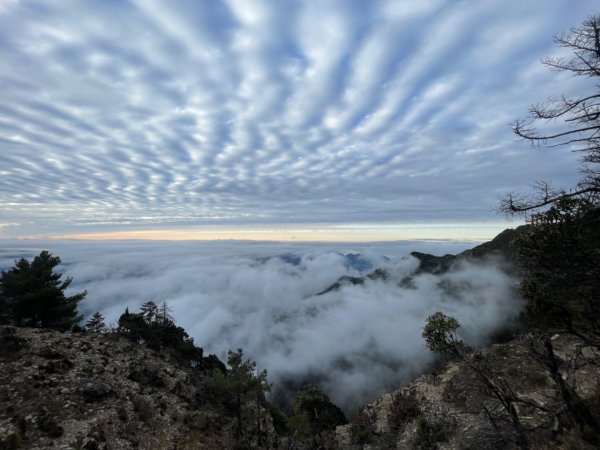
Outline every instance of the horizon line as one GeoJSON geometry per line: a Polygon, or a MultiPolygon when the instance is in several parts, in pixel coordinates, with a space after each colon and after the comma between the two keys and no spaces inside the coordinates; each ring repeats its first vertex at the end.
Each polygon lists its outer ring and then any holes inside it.
{"type": "Polygon", "coordinates": [[[33,236],[13,236],[17,239],[39,239],[60,240],[64,239],[94,241],[103,240],[151,240],[174,241],[241,241],[296,242],[382,242],[424,240],[452,240],[478,242],[490,240],[505,229],[521,225],[521,223],[493,222],[463,222],[443,223],[434,223],[374,224],[333,224],[326,225],[318,224],[296,225],[240,226],[163,228],[81,232],[77,233],[57,233],[33,236]]]}

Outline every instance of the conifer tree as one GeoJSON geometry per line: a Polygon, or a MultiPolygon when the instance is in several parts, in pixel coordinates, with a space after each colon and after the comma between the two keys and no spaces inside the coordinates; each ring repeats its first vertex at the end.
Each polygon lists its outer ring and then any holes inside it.
{"type": "Polygon", "coordinates": [[[155,303],[151,300],[141,305],[140,312],[148,324],[151,324],[157,321],[158,315],[158,307],[155,303]]]}
{"type": "Polygon", "coordinates": [[[244,425],[243,417],[252,414],[251,410],[246,409],[246,405],[254,403],[256,414],[257,431],[260,439],[260,405],[264,400],[264,394],[270,390],[271,386],[267,381],[267,370],[256,373],[256,363],[248,359],[244,360],[243,350],[239,348],[236,352],[229,350],[227,363],[229,367],[226,374],[218,370],[214,372],[211,382],[213,389],[227,401],[230,401],[236,418],[236,426],[235,431],[236,437],[239,441],[243,433],[244,425]]]}
{"type": "Polygon", "coordinates": [[[68,278],[61,280],[62,274],[54,272],[54,268],[61,263],[60,257],[55,257],[47,251],[43,251],[31,261],[24,258],[17,260],[14,267],[7,271],[3,271],[0,280],[0,308],[3,312],[0,316],[0,321],[7,323],[13,323],[18,326],[44,327],[64,330],[68,329],[80,321],[82,317],[78,315],[77,304],[86,297],[87,292],[85,291],[66,297],[64,291],[71,285],[72,279],[68,278]]]}
{"type": "Polygon", "coordinates": [[[85,330],[91,332],[97,333],[101,333],[107,331],[106,325],[104,321],[105,320],[102,314],[98,310],[89,318],[85,325],[85,330]]]}

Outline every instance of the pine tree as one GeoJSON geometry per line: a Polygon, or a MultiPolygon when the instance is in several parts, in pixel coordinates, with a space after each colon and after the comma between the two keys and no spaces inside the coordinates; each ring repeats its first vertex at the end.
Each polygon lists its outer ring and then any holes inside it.
{"type": "MultiPolygon", "coordinates": [[[[166,349],[172,350],[177,357],[187,362],[193,367],[199,369],[203,368],[203,349],[195,345],[194,341],[182,327],[176,325],[169,313],[169,308],[165,301],[160,308],[150,301],[142,305],[140,313],[130,313],[128,307],[118,320],[118,332],[135,341],[142,341],[149,347],[158,351],[166,349]]],[[[209,359],[210,367],[214,365],[212,359],[209,359]]]]}
{"type": "Polygon", "coordinates": [[[98,311],[89,318],[85,325],[85,330],[90,332],[101,333],[106,331],[107,329],[104,319],[103,315],[98,311]]]}
{"type": "Polygon", "coordinates": [[[157,321],[158,315],[158,307],[155,303],[151,300],[141,305],[140,312],[148,324],[151,324],[157,321]]]}
{"type": "Polygon", "coordinates": [[[0,280],[0,306],[3,312],[0,316],[0,321],[7,323],[13,323],[18,326],[44,327],[64,330],[68,329],[80,321],[82,317],[78,315],[77,304],[86,297],[86,290],[66,298],[64,292],[72,282],[71,277],[61,281],[62,274],[54,272],[54,268],[61,263],[60,257],[55,257],[47,251],[43,251],[31,261],[24,258],[16,261],[14,267],[7,271],[3,271],[0,280]]]}
{"type": "Polygon", "coordinates": [[[256,363],[248,359],[244,361],[243,349],[239,349],[235,352],[230,350],[228,353],[228,358],[227,362],[229,367],[226,374],[218,370],[214,371],[211,384],[216,393],[221,395],[225,400],[230,402],[236,418],[236,426],[235,431],[236,437],[239,441],[243,433],[244,426],[243,415],[252,415],[252,411],[245,408],[248,403],[254,403],[256,418],[258,437],[260,442],[260,404],[264,402],[264,394],[270,390],[271,386],[267,381],[267,370],[256,373],[256,363]]]}

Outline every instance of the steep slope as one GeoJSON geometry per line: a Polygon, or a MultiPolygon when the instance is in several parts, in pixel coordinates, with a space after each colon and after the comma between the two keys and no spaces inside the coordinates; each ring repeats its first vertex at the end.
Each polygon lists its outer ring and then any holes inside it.
{"type": "Polygon", "coordinates": [[[475,260],[489,258],[496,258],[505,262],[507,271],[517,262],[516,257],[517,253],[516,248],[517,239],[529,228],[525,225],[512,229],[506,229],[499,234],[490,241],[481,244],[471,249],[466,250],[456,255],[449,254],[439,257],[433,255],[417,252],[411,252],[411,255],[420,260],[419,272],[440,273],[447,271],[454,263],[463,260],[475,260]]]}
{"type": "MultiPolygon", "coordinates": [[[[234,448],[233,419],[211,406],[202,378],[164,353],[159,353],[114,334],[80,333],[61,333],[49,330],[5,327],[0,329],[0,448],[5,449],[29,448],[141,449],[209,449],[234,448]]],[[[261,426],[268,433],[273,433],[271,422],[264,420],[261,426]]]]}
{"type": "MultiPolygon", "coordinates": [[[[436,448],[443,449],[498,449],[515,448],[515,433],[508,416],[497,399],[472,369],[461,363],[452,362],[418,378],[406,387],[384,395],[364,408],[353,420],[353,424],[337,428],[338,446],[345,449],[436,448]]],[[[479,352],[478,357],[484,360],[498,380],[502,380],[524,401],[514,406],[525,428],[529,447],[539,449],[585,449],[597,448],[584,441],[581,437],[561,416],[560,395],[548,371],[531,354],[531,334],[518,336],[509,342],[493,345],[479,352]]],[[[600,387],[600,350],[585,345],[580,339],[572,335],[554,334],[551,339],[564,377],[575,381],[576,392],[598,412],[600,387]],[[573,358],[578,358],[578,364],[572,365],[573,358]]]]}
{"type": "MultiPolygon", "coordinates": [[[[472,261],[492,259],[506,271],[510,273],[518,272],[516,256],[516,241],[529,227],[525,225],[512,229],[506,229],[490,241],[481,244],[471,249],[466,250],[456,255],[450,254],[439,256],[414,251],[409,254],[420,261],[414,274],[424,273],[439,274],[445,273],[457,263],[465,260],[472,261]]],[[[340,277],[336,282],[316,295],[322,295],[332,291],[339,290],[342,286],[351,285],[361,285],[370,280],[387,280],[390,275],[385,269],[379,268],[363,277],[345,276],[340,277]]],[[[397,280],[406,284],[407,280],[397,280]]]]}

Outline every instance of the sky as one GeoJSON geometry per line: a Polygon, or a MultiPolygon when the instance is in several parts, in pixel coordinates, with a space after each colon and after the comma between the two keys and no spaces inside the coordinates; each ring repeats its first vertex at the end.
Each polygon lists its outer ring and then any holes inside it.
{"type": "Polygon", "coordinates": [[[578,178],[576,156],[563,149],[538,151],[513,136],[509,125],[533,104],[561,94],[576,95],[589,88],[585,80],[550,71],[539,62],[542,57],[561,54],[551,38],[598,12],[597,0],[428,0],[310,1],[206,0],[202,1],[106,0],[72,1],[0,0],[0,238],[70,238],[374,240],[431,238],[487,239],[511,224],[494,212],[499,197],[510,191],[523,191],[536,180],[549,179],[559,186],[572,186],[578,178]]]}

